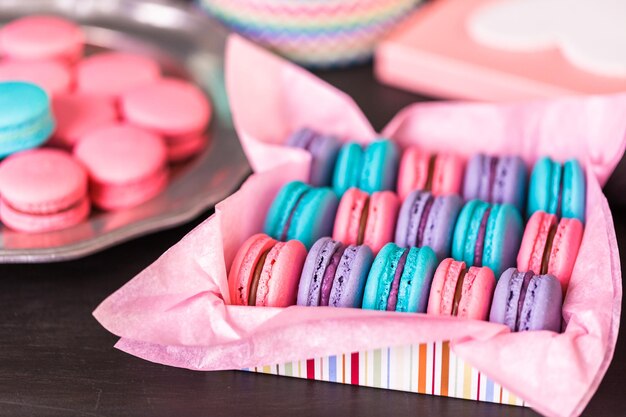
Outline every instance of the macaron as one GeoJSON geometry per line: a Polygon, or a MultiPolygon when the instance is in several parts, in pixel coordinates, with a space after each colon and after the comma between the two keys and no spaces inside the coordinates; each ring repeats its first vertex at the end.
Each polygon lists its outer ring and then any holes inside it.
{"type": "Polygon", "coordinates": [[[164,137],[167,148],[168,160],[171,163],[177,163],[185,161],[195,156],[204,150],[207,146],[209,142],[209,136],[207,133],[196,134],[186,137],[164,137]]]}
{"type": "Polygon", "coordinates": [[[321,134],[309,128],[303,128],[296,131],[290,135],[286,142],[287,146],[294,147],[306,150],[311,154],[311,165],[309,183],[314,186],[330,186],[332,182],[332,178],[335,164],[341,145],[337,137],[330,135],[321,134]]]}
{"type": "Polygon", "coordinates": [[[330,188],[315,188],[298,181],[292,181],[283,186],[276,196],[267,214],[264,231],[273,238],[282,241],[296,239],[300,241],[309,249],[320,237],[331,235],[333,224],[339,200],[330,188]]]}
{"type": "Polygon", "coordinates": [[[370,247],[376,255],[386,243],[393,241],[398,210],[400,205],[397,197],[394,192],[386,191],[376,192],[369,194],[356,188],[350,188],[343,196],[340,201],[335,220],[332,238],[348,245],[365,245],[370,247]]]}
{"type": "Polygon", "coordinates": [[[72,22],[58,17],[33,15],[15,20],[9,23],[0,30],[0,54],[11,58],[27,60],[41,60],[54,59],[69,64],[75,63],[82,56],[84,45],[84,36],[80,27],[72,22]]]}
{"type": "Polygon", "coordinates": [[[466,201],[476,199],[495,204],[510,204],[516,207],[522,214],[524,207],[527,182],[527,170],[524,162],[519,156],[498,156],[479,154],[470,159],[466,167],[463,189],[463,195],[466,201]]]}
{"type": "Polygon", "coordinates": [[[104,210],[112,210],[136,206],[156,196],[166,187],[168,179],[167,152],[165,144],[162,138],[152,133],[133,126],[122,124],[115,124],[97,130],[83,137],[74,148],[74,155],[87,169],[90,181],[90,193],[93,204],[104,210]]]}
{"type": "Polygon", "coordinates": [[[0,81],[20,81],[32,83],[37,85],[46,91],[50,97],[54,97],[59,94],[66,93],[70,88],[72,81],[72,75],[67,65],[55,60],[38,60],[34,61],[18,60],[5,60],[0,63],[0,81]]]}
{"type": "Polygon", "coordinates": [[[15,230],[29,233],[44,232],[62,229],[78,224],[88,217],[90,206],[87,191],[87,174],[82,166],[64,151],[52,149],[33,149],[10,156],[0,164],[0,218],[5,225],[15,230]]]}
{"type": "MultiPolygon", "coordinates": [[[[180,148],[188,141],[198,144],[196,139],[205,133],[209,123],[212,111],[211,106],[207,98],[201,90],[193,84],[182,80],[170,78],[164,78],[143,85],[137,88],[131,89],[122,94],[120,100],[120,106],[123,117],[131,123],[169,139],[165,142],[179,146],[176,159],[181,159],[180,148]]],[[[203,148],[190,147],[191,152],[184,156],[189,157],[203,148]]]]}
{"type": "Polygon", "coordinates": [[[487,320],[489,314],[492,297],[496,283],[493,271],[489,268],[472,266],[468,268],[465,262],[447,258],[439,264],[434,276],[428,302],[428,314],[460,317],[479,320],[487,320]]]}
{"type": "Polygon", "coordinates": [[[298,305],[306,306],[361,307],[364,287],[373,259],[373,253],[369,247],[362,245],[347,245],[324,236],[313,245],[306,258],[300,279],[297,300],[298,305]]]}
{"type": "Polygon", "coordinates": [[[112,124],[117,120],[117,111],[113,100],[104,96],[74,93],[56,95],[52,101],[52,108],[57,124],[50,144],[68,148],[72,148],[80,139],[97,130],[112,124]]]}
{"type": "Polygon", "coordinates": [[[428,298],[433,277],[437,264],[435,253],[428,247],[419,248],[415,247],[409,248],[400,248],[392,242],[383,247],[373,262],[365,287],[362,308],[373,310],[393,311],[419,313],[426,312],[428,298]]]}
{"type": "Polygon", "coordinates": [[[562,164],[547,157],[543,157],[537,161],[533,169],[530,180],[528,202],[527,215],[530,216],[537,211],[542,211],[562,217],[569,218],[575,218],[584,223],[585,219],[585,201],[586,189],[584,172],[579,162],[573,158],[562,164]]]}
{"type": "Polygon", "coordinates": [[[99,95],[118,99],[121,94],[140,86],[151,83],[160,78],[161,72],[158,63],[151,58],[141,55],[119,52],[106,52],[93,55],[81,61],[76,67],[76,86],[78,93],[99,95]]]}
{"type": "Polygon", "coordinates": [[[298,241],[279,242],[263,234],[256,234],[245,241],[235,256],[228,275],[230,303],[234,305],[254,306],[286,307],[295,304],[298,290],[298,284],[303,265],[307,254],[304,245],[298,241]]]}
{"type": "Polygon", "coordinates": [[[343,145],[338,155],[333,176],[333,188],[338,196],[342,196],[349,188],[356,187],[368,193],[379,191],[395,189],[398,168],[399,152],[397,145],[388,139],[380,139],[370,143],[364,150],[358,143],[350,142],[343,145]]]}
{"type": "Polygon", "coordinates": [[[431,192],[417,190],[410,193],[401,206],[395,232],[395,242],[399,247],[426,246],[432,248],[439,260],[449,257],[455,225],[460,211],[463,205],[461,197],[457,195],[435,196],[431,192]]]}
{"type": "Polygon", "coordinates": [[[404,150],[400,162],[397,183],[397,191],[402,202],[412,191],[419,190],[428,191],[435,196],[455,194],[460,194],[463,181],[464,167],[464,159],[454,153],[431,153],[417,146],[410,146],[404,150]]]}
{"type": "Polygon", "coordinates": [[[584,226],[578,219],[563,218],[559,221],[556,215],[546,213],[542,211],[537,211],[531,217],[526,226],[517,258],[517,268],[522,271],[531,271],[539,275],[551,274],[559,280],[565,295],[574,266],[582,239],[584,226]]]}
{"type": "Polygon", "coordinates": [[[492,204],[477,200],[471,200],[465,204],[460,213],[455,228],[452,246],[452,257],[457,260],[463,261],[469,266],[484,266],[489,267],[497,277],[506,269],[515,265],[523,230],[523,222],[518,210],[510,204],[492,204]]]}
{"type": "Polygon", "coordinates": [[[12,82],[0,82],[0,158],[19,151],[39,146],[45,142],[53,132],[55,125],[51,111],[48,96],[42,88],[30,83],[12,82]]]}
{"type": "Polygon", "coordinates": [[[514,268],[509,268],[501,276],[496,287],[490,312],[489,321],[506,325],[513,331],[546,330],[557,332],[561,330],[562,312],[562,294],[559,282],[552,274],[536,274],[532,271],[522,272],[514,268]]]}

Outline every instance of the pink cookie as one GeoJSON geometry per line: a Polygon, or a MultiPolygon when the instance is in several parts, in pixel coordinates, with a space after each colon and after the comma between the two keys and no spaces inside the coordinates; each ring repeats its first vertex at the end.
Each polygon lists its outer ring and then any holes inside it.
{"type": "Polygon", "coordinates": [[[173,137],[166,137],[166,142],[168,149],[168,158],[171,163],[175,163],[184,161],[201,152],[206,146],[208,142],[208,137],[205,133],[200,135],[194,135],[190,137],[179,138],[173,137]]]}
{"type": "Polygon", "coordinates": [[[55,132],[50,144],[71,148],[77,143],[79,139],[100,128],[110,125],[116,121],[117,117],[117,112],[113,100],[109,98],[101,96],[82,94],[64,94],[55,96],[52,102],[53,112],[57,123],[55,132]]]}
{"type": "Polygon", "coordinates": [[[0,53],[8,57],[25,60],[42,60],[55,59],[68,64],[73,64],[82,56],[84,44],[84,36],[80,27],[69,21],[54,16],[29,16],[14,21],[6,25],[0,32],[0,53]]]}
{"type": "Polygon", "coordinates": [[[158,63],[147,57],[128,53],[111,52],[94,55],[80,62],[77,67],[77,90],[82,93],[101,95],[116,98],[128,90],[156,81],[160,76],[160,69],[158,63]]]}
{"type": "Polygon", "coordinates": [[[162,191],[167,184],[168,175],[166,146],[162,138],[154,134],[133,126],[122,124],[115,124],[95,131],[82,138],[74,148],[74,153],[77,158],[87,169],[90,179],[90,193],[93,203],[102,209],[111,210],[138,205],[154,197],[162,191]]]}
{"type": "MultiPolygon", "coordinates": [[[[181,80],[169,78],[161,80],[127,92],[121,96],[121,107],[123,116],[131,123],[167,137],[169,142],[180,148],[185,140],[196,140],[196,146],[188,144],[188,149],[200,150],[203,146],[198,146],[197,138],[204,132],[209,122],[211,114],[211,106],[203,92],[193,84],[181,80]]],[[[172,154],[180,154],[180,151],[172,150],[172,154]]],[[[185,157],[191,156],[188,152],[185,157]]]]}
{"type": "Polygon", "coordinates": [[[44,60],[38,61],[16,60],[5,60],[0,63],[0,81],[20,81],[29,82],[37,85],[46,91],[51,97],[68,91],[72,80],[70,71],[66,65],[57,60],[44,60]]]}
{"type": "Polygon", "coordinates": [[[64,151],[51,149],[36,149],[15,154],[9,157],[0,164],[0,193],[2,197],[0,204],[0,217],[5,225],[16,230],[27,232],[42,232],[62,229],[79,223],[88,216],[90,207],[87,195],[87,175],[83,167],[64,151]]]}

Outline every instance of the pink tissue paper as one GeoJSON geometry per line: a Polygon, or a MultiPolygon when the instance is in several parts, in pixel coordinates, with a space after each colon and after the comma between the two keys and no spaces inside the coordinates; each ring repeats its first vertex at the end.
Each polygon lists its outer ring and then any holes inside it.
{"type": "Polygon", "coordinates": [[[251,235],[262,231],[266,211],[281,186],[291,180],[307,180],[310,158],[306,152],[281,145],[291,131],[304,126],[367,143],[378,136],[351,98],[301,69],[233,35],[227,47],[227,86],[236,127],[255,172],[237,192],[217,205],[215,213],[124,286],[105,300],[93,313],[104,327],[121,338],[115,347],[142,358],[167,365],[199,370],[237,369],[379,348],[449,340],[452,352],[532,405],[535,410],[550,416],[573,416],[581,414],[610,364],[618,334],[622,292],[620,262],[611,213],[601,188],[622,156],[626,142],[626,95],[577,98],[509,105],[448,103],[416,104],[401,111],[381,133],[402,145],[415,144],[437,151],[450,150],[469,156],[478,152],[520,154],[530,166],[539,156],[548,155],[560,160],[577,156],[587,168],[587,218],[585,232],[562,312],[566,330],[561,334],[545,331],[512,333],[504,326],[487,322],[414,314],[319,307],[264,308],[228,305],[227,271],[240,245],[251,235]]]}

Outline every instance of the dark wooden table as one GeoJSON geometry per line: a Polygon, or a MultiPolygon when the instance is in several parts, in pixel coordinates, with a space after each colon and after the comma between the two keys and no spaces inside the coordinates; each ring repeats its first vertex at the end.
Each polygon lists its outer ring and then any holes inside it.
{"type": "MultiPolygon", "coordinates": [[[[536,414],[528,409],[429,396],[239,372],[196,372],[153,364],[117,351],[112,347],[116,340],[93,319],[91,312],[101,301],[153,261],[210,213],[206,213],[202,218],[180,227],[135,240],[81,260],[63,263],[39,265],[0,265],[0,415],[37,416],[205,416],[252,415],[282,416],[335,415],[365,416],[382,415],[472,416],[528,416],[536,414]]],[[[385,125],[400,108],[422,98],[378,85],[372,80],[371,67],[320,73],[322,77],[353,96],[377,129],[385,125]]],[[[622,332],[612,365],[586,411],[587,416],[610,415],[626,415],[626,344],[622,332]]],[[[626,217],[620,207],[613,207],[620,249],[626,241],[626,217]]],[[[614,179],[612,189],[619,189],[620,182],[614,179]]]]}

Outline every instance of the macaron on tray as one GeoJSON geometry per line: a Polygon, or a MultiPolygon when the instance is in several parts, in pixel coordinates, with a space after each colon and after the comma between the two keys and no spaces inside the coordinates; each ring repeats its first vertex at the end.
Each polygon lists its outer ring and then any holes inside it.
{"type": "MultiPolygon", "coordinates": [[[[91,19],[81,27],[63,7],[71,8],[69,3],[52,10],[54,15],[21,15],[20,6],[9,6],[0,13],[0,206],[1,237],[0,261],[28,261],[64,259],[88,253],[121,240],[189,219],[225,195],[242,180],[247,170],[244,158],[223,159],[230,169],[219,163],[212,168],[198,167],[215,161],[209,150],[209,124],[214,112],[206,91],[212,82],[196,84],[197,75],[178,63],[171,51],[150,45],[126,33],[142,29],[140,24],[131,22],[126,28],[107,29],[109,22],[98,22],[100,10],[97,6],[88,7],[77,20],[91,19]],[[222,182],[212,180],[221,169],[222,182]],[[213,183],[215,191],[199,182],[213,183]],[[17,17],[9,17],[13,7],[17,17]]],[[[234,131],[225,127],[230,121],[218,114],[211,130],[222,136],[217,142],[234,137],[234,131]]],[[[215,69],[201,68],[207,62],[196,61],[204,81],[215,76],[215,69]]],[[[178,13],[189,20],[188,11],[174,6],[163,6],[165,13],[178,13]]],[[[211,49],[197,48],[196,54],[211,57],[211,49]]],[[[225,36],[209,28],[202,33],[215,35],[215,40],[225,36]]],[[[143,0],[127,7],[140,7],[143,0]]]]}
{"type": "Polygon", "coordinates": [[[103,326],[121,338],[115,347],[153,362],[200,370],[239,369],[501,403],[531,406],[545,415],[567,416],[580,414],[605,373],[615,348],[621,303],[621,273],[611,213],[601,189],[626,147],[626,97],[571,98],[546,102],[509,104],[418,103],[400,112],[380,133],[376,133],[349,98],[304,71],[234,35],[227,47],[227,89],[237,132],[255,172],[235,193],[216,206],[216,212],[139,275],[106,299],[93,313],[103,326]],[[256,74],[253,80],[242,76],[253,66],[256,74]]]}

